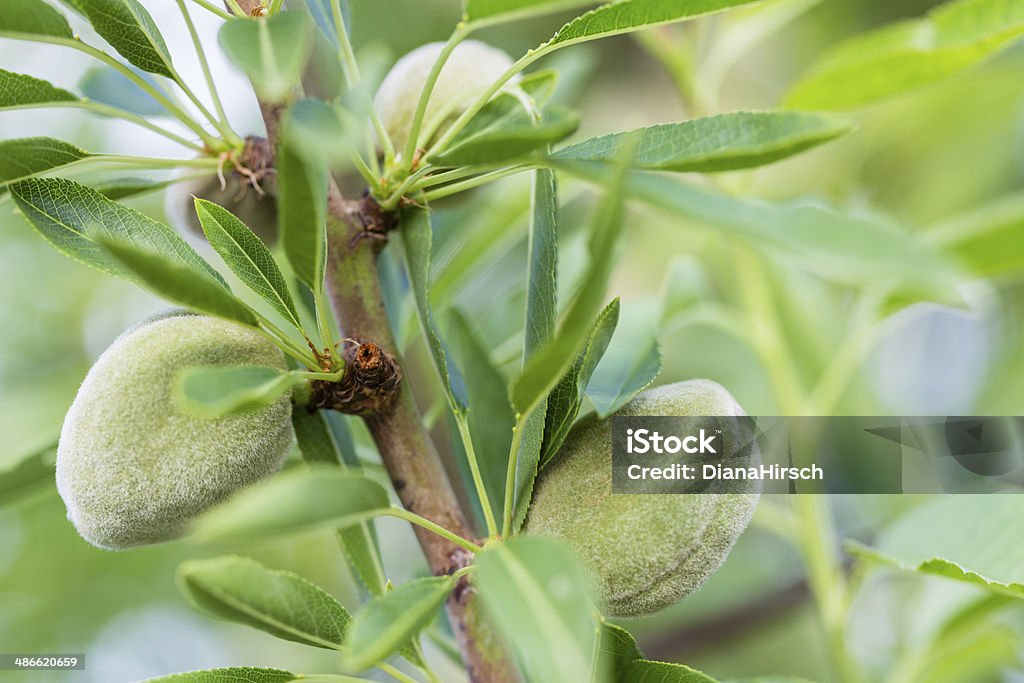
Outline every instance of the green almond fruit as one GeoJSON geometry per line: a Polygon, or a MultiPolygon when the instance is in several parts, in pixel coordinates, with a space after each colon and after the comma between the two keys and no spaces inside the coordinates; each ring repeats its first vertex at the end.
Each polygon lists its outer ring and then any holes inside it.
{"type": "Polygon", "coordinates": [[[163,542],[181,536],[195,517],[227,498],[232,493],[278,470],[292,442],[291,402],[288,396],[254,411],[213,420],[182,413],[173,398],[179,372],[192,366],[257,365],[287,369],[283,353],[254,329],[208,316],[174,314],[153,319],[124,333],[101,355],[86,377],[64,421],[58,448],[56,470],[57,488],[67,508],[69,518],[84,539],[101,548],[118,549],[163,542]]]}
{"type": "MultiPolygon", "coordinates": [[[[748,524],[758,499],[758,483],[742,480],[724,484],[722,492],[693,494],[612,494],[611,419],[599,420],[593,414],[582,419],[574,428],[553,461],[540,473],[524,529],[528,533],[560,538],[574,549],[594,577],[606,614],[625,617],[652,614],[692,594],[721,566],[732,546],[748,524]]],[[[630,416],[742,416],[744,411],[726,389],[709,380],[691,380],[645,391],[615,414],[630,416]]]]}
{"type": "MultiPolygon", "coordinates": [[[[424,117],[418,145],[425,146],[441,134],[513,64],[512,59],[501,50],[476,40],[466,40],[456,46],[443,67],[434,86],[424,117]]],[[[437,58],[444,47],[444,43],[431,43],[419,47],[398,60],[381,84],[374,102],[375,109],[395,148],[400,151],[406,144],[420,95],[437,58]]]]}

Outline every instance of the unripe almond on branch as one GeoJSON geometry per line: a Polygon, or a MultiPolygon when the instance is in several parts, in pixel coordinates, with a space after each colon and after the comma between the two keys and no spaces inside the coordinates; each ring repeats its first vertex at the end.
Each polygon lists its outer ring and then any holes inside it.
{"type": "MultiPolygon", "coordinates": [[[[728,484],[722,493],[676,494],[612,494],[611,421],[589,416],[576,425],[554,460],[539,476],[525,527],[527,532],[561,538],[575,550],[594,577],[607,613],[614,616],[636,616],[653,613],[678,601],[697,590],[724,561],[733,544],[747,526],[758,497],[755,482],[738,481],[728,484]]],[[[709,380],[692,380],[645,391],[615,414],[631,416],[739,416],[745,413],[726,389],[709,380]]]]}
{"type": "Polygon", "coordinates": [[[228,497],[231,493],[277,470],[292,442],[291,403],[288,395],[258,410],[213,420],[185,414],[172,399],[179,373],[192,366],[257,365],[287,369],[283,352],[253,329],[212,317],[183,314],[151,320],[125,333],[102,354],[87,375],[65,419],[57,452],[57,488],[67,507],[68,516],[84,539],[99,547],[117,549],[162,542],[178,537],[195,517],[228,497]]]}
{"type": "MultiPolygon", "coordinates": [[[[419,145],[426,145],[435,137],[441,134],[513,64],[511,58],[502,51],[479,41],[468,40],[459,44],[452,52],[440,73],[431,95],[420,132],[419,145]]],[[[381,84],[375,99],[375,108],[396,149],[401,150],[406,144],[420,95],[435,62],[445,43],[431,43],[419,47],[398,60],[381,84]]]]}

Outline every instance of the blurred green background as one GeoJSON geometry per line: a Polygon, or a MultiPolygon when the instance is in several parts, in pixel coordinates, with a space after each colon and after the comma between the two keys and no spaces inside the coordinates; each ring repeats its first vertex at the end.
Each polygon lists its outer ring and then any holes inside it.
{"type": "MultiPolygon", "coordinates": [[[[224,551],[181,543],[118,554],[96,550],[77,537],[51,484],[0,504],[0,652],[87,652],[87,672],[20,674],[0,672],[0,680],[127,682],[174,671],[254,663],[300,671],[332,668],[332,656],[195,614],[175,591],[174,569],[184,558],[224,551]]],[[[941,85],[856,113],[857,132],[809,153],[753,172],[718,177],[719,187],[745,195],[781,200],[815,198],[858,213],[886,216],[921,232],[1024,190],[1024,49],[1016,48],[941,85]]],[[[638,207],[629,214],[628,237],[610,291],[624,300],[624,329],[645,329],[667,278],[678,304],[661,324],[662,382],[707,376],[729,387],[750,414],[783,414],[791,408],[779,393],[779,369],[746,332],[722,321],[744,300],[736,271],[759,272],[765,317],[795,365],[795,384],[811,393],[851,334],[866,335],[850,312],[850,293],[779,257],[768,258],[727,241],[710,226],[686,224],[638,207]]],[[[125,328],[164,305],[145,293],[67,260],[42,241],[2,197],[0,220],[0,472],[54,439],[76,389],[94,358],[125,328]]],[[[802,404],[819,414],[1024,414],[1023,270],[963,286],[958,307],[921,303],[869,322],[866,341],[832,399],[802,404]]],[[[649,658],[681,661],[722,678],[774,674],[829,680],[823,638],[795,555],[762,518],[744,535],[724,567],[698,594],[656,617],[629,624],[649,658]]],[[[985,610],[938,657],[906,672],[899,667],[982,594],[953,582],[875,572],[863,579],[851,612],[849,648],[871,673],[888,680],[979,681],[1024,680],[1024,609],[1009,603],[985,610]]],[[[438,206],[434,296],[462,310],[498,361],[512,362],[521,320],[528,193],[523,179],[438,206]]],[[[722,87],[712,106],[720,111],[772,107],[817,54],[842,38],[890,21],[918,15],[937,3],[920,0],[835,0],[807,4],[806,12],[734,60],[727,49],[717,56],[722,87]]],[[[548,65],[564,69],[560,96],[584,114],[579,137],[688,117],[670,77],[634,37],[566,51],[548,65]]],[[[436,0],[353,1],[351,18],[357,49],[396,57],[427,41],[444,39],[458,17],[458,3],[436,0]]],[[[170,143],[127,125],[72,111],[0,113],[0,138],[52,134],[92,150],[165,156],[182,154],[170,143]]],[[[269,566],[291,569],[325,586],[351,607],[360,597],[330,534],[243,550],[269,566]]],[[[56,47],[0,41],[0,66],[74,88],[89,65],[56,47]]],[[[879,527],[918,502],[915,498],[834,497],[832,509],[842,536],[871,541],[879,527]]],[[[588,189],[564,183],[562,282],[570,282],[592,198],[588,189]]],[[[210,53],[236,129],[248,134],[261,128],[249,87],[214,49],[210,53]]],[[[181,18],[171,2],[149,3],[185,78],[200,79],[181,18]]],[[[396,580],[424,571],[401,524],[382,522],[385,563],[396,580]]],[[[493,30],[482,37],[516,54],[543,41],[561,21],[550,17],[493,30]]],[[[658,32],[656,40],[693,41],[710,57],[730,18],[712,18],[658,32]]],[[[402,308],[396,316],[428,406],[431,377],[402,308]]],[[[163,197],[149,196],[128,202],[155,217],[164,215],[163,197]]],[[[196,13],[204,40],[216,46],[216,19],[196,13]]],[[[1024,214],[1018,197],[1015,221],[1024,245],[1024,214]]]]}

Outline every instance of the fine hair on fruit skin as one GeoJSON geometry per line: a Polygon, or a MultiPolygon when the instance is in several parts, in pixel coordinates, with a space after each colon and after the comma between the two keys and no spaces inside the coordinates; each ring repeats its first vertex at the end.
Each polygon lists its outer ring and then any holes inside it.
{"type": "MultiPolygon", "coordinates": [[[[693,494],[611,494],[611,420],[588,415],[575,426],[553,461],[540,472],[525,526],[526,533],[558,537],[574,549],[595,580],[604,609],[610,616],[631,617],[654,613],[692,594],[717,570],[748,523],[758,500],[758,483],[746,479],[724,485],[721,492],[693,494]]],[[[615,414],[632,416],[744,416],[744,411],[726,389],[706,379],[671,384],[645,391],[615,414]]]]}
{"type": "Polygon", "coordinates": [[[216,318],[172,313],[147,321],[121,335],[96,361],[82,384],[63,424],[58,449],[56,475],[58,490],[67,508],[68,516],[84,539],[101,548],[118,549],[164,542],[180,536],[195,517],[220,502],[235,491],[278,470],[292,442],[291,399],[286,395],[269,405],[249,412],[211,420],[186,414],[173,398],[179,374],[189,366],[258,365],[287,369],[284,357],[280,350],[254,329],[216,318]]]}

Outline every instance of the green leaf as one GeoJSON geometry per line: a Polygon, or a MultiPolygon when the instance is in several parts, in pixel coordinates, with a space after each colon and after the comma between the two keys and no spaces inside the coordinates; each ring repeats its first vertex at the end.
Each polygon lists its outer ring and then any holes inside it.
{"type": "Polygon", "coordinates": [[[960,495],[939,497],[913,509],[882,532],[874,548],[851,543],[850,550],[866,560],[896,567],[905,571],[940,576],[980,586],[997,593],[1024,599],[1024,546],[1019,541],[1024,529],[1024,499],[1014,495],[960,495]]]}
{"type": "Polygon", "coordinates": [[[78,96],[66,90],[56,87],[47,81],[30,76],[0,69],[0,109],[7,109],[27,107],[39,104],[48,104],[62,102],[80,102],[78,96]]]}
{"type": "Polygon", "coordinates": [[[451,575],[414,579],[372,600],[355,615],[346,642],[348,652],[344,659],[347,668],[357,671],[366,669],[384,660],[407,644],[413,637],[430,624],[459,580],[451,575]]]}
{"type": "Polygon", "coordinates": [[[543,446],[539,466],[540,470],[553,458],[564,441],[581,407],[588,382],[611,341],[618,322],[620,305],[617,297],[599,314],[593,325],[583,349],[570,369],[561,379],[548,396],[543,446]]]}
{"type": "Polygon", "coordinates": [[[437,333],[432,317],[429,300],[429,286],[432,231],[429,211],[416,207],[410,207],[403,210],[400,215],[401,236],[405,264],[422,331],[430,349],[436,370],[446,390],[447,398],[454,412],[464,413],[468,404],[465,385],[460,370],[451,357],[447,348],[437,333]]]}
{"type": "MultiPolygon", "coordinates": [[[[891,287],[908,295],[922,297],[946,296],[957,281],[958,273],[951,261],[899,226],[876,217],[843,213],[818,203],[807,201],[776,203],[732,196],[715,190],[682,183],[673,178],[646,173],[633,173],[627,177],[623,191],[629,196],[662,210],[677,220],[684,219],[734,235],[769,253],[788,260],[796,267],[811,271],[828,281],[851,286],[891,287]]],[[[576,176],[598,182],[607,183],[607,174],[589,165],[567,164],[562,168],[576,176]]]]}
{"type": "Polygon", "coordinates": [[[629,0],[607,3],[569,22],[558,31],[546,46],[563,46],[631,32],[646,28],[690,19],[751,3],[757,0],[691,0],[684,2],[677,0],[629,0]]]}
{"type": "Polygon", "coordinates": [[[326,230],[328,171],[326,159],[313,148],[300,146],[291,129],[290,117],[286,116],[277,157],[278,183],[278,222],[280,238],[287,258],[297,277],[315,293],[322,290],[326,264],[326,230]]]}
{"type": "Polygon", "coordinates": [[[99,35],[103,38],[133,65],[144,71],[173,78],[174,72],[171,57],[166,44],[153,18],[138,0],[74,0],[70,4],[86,17],[99,35]]]}
{"type": "Polygon", "coordinates": [[[1024,271],[1024,239],[1020,239],[1024,231],[1024,194],[1017,194],[999,199],[988,205],[948,221],[929,230],[926,234],[926,240],[962,263],[979,275],[987,277],[1016,273],[1024,271]]]}
{"type": "Polygon", "coordinates": [[[180,673],[149,679],[141,683],[291,683],[300,679],[297,675],[282,670],[250,667],[232,667],[180,673]]]}
{"type": "Polygon", "coordinates": [[[328,593],[311,582],[291,572],[271,570],[251,559],[235,556],[187,561],[180,566],[177,575],[180,589],[197,609],[227,620],[241,623],[283,639],[329,649],[339,649],[351,619],[349,613],[328,593]]]}
{"type": "Polygon", "coordinates": [[[624,187],[621,176],[625,171],[625,165],[620,163],[615,176],[609,179],[605,195],[595,212],[588,247],[590,261],[583,283],[565,315],[558,335],[540,349],[525,363],[523,371],[513,385],[511,395],[514,408],[522,414],[529,412],[535,404],[548,394],[567,371],[581,350],[604,299],[606,286],[612,270],[614,250],[624,223],[624,187]]]}
{"type": "Polygon", "coordinates": [[[829,50],[787,94],[786,104],[797,107],[850,109],[940,82],[992,56],[1024,33],[1024,6],[1016,0],[959,0],[941,5],[920,19],[900,22],[853,38],[829,50]]]}
{"type": "Polygon", "coordinates": [[[661,356],[656,335],[656,331],[662,315],[661,307],[655,302],[636,301],[626,308],[612,339],[586,386],[586,394],[593,404],[599,417],[603,418],[615,412],[648,386],[657,376],[661,369],[661,356]]]}
{"type": "Polygon", "coordinates": [[[629,133],[618,133],[589,139],[555,152],[551,157],[565,160],[610,162],[616,160],[622,140],[637,134],[636,150],[632,165],[637,168],[683,172],[716,172],[761,166],[789,157],[845,134],[853,128],[851,122],[828,114],[792,111],[732,112],[731,113],[648,127],[629,133]]]}
{"type": "Polygon", "coordinates": [[[0,508],[17,503],[42,490],[53,487],[55,458],[57,444],[53,443],[24,456],[20,456],[8,467],[0,467],[0,508]]]}
{"type": "Polygon", "coordinates": [[[556,108],[537,114],[535,120],[513,96],[505,94],[489,104],[497,106],[489,112],[483,111],[471,121],[446,150],[432,158],[438,166],[458,166],[497,163],[522,157],[540,148],[563,139],[573,133],[578,126],[579,120],[576,114],[565,108],[556,108]],[[497,108],[504,104],[509,108],[504,110],[497,108]]]}
{"type": "MultiPolygon", "coordinates": [[[[531,201],[531,217],[528,244],[527,301],[526,306],[523,363],[527,363],[554,338],[557,318],[558,222],[558,195],[554,172],[544,169],[535,172],[531,201]]],[[[532,413],[521,417],[514,429],[522,430],[521,445],[516,455],[515,491],[513,528],[518,531],[526,517],[540,460],[545,428],[547,405],[542,401],[532,413]]]]}
{"type": "Polygon", "coordinates": [[[465,0],[464,17],[467,22],[494,23],[517,20],[549,13],[559,12],[579,7],[597,4],[596,0],[465,0]]]}
{"type": "Polygon", "coordinates": [[[590,580],[573,553],[555,541],[539,537],[521,536],[507,542],[488,547],[476,560],[476,581],[490,619],[520,653],[535,681],[572,681],[589,680],[597,644],[598,626],[589,595],[590,580]]]}
{"type": "Polygon", "coordinates": [[[276,368],[264,366],[199,366],[186,369],[179,375],[174,400],[184,412],[210,419],[222,418],[231,415],[255,410],[275,402],[302,380],[276,368]]]}
{"type": "Polygon", "coordinates": [[[11,185],[11,193],[18,207],[34,228],[62,254],[113,275],[136,280],[131,271],[109,256],[96,242],[97,237],[128,242],[144,249],[161,254],[167,259],[216,282],[220,287],[227,289],[222,277],[171,228],[139,212],[112,201],[96,190],[66,179],[56,178],[33,178],[11,185]]]}
{"type": "Polygon", "coordinates": [[[107,198],[115,201],[165,189],[175,180],[164,180],[160,181],[144,178],[123,177],[104,180],[92,183],[91,187],[107,198]]]}
{"type": "Polygon", "coordinates": [[[388,494],[381,485],[361,475],[341,471],[336,468],[301,468],[288,471],[242,491],[224,504],[205,514],[197,520],[195,531],[202,539],[254,539],[278,536],[324,527],[350,525],[376,516],[389,509],[388,494]]]}
{"type": "Polygon", "coordinates": [[[262,240],[257,236],[239,219],[227,209],[208,201],[196,197],[195,204],[197,213],[204,232],[210,244],[224,260],[226,264],[238,278],[266,301],[286,320],[302,333],[302,327],[298,313],[285,279],[273,256],[262,240]]]}
{"type": "MultiPolygon", "coordinates": [[[[386,589],[387,581],[376,537],[370,521],[364,521],[338,530],[339,541],[355,573],[373,596],[382,595],[386,589]]],[[[295,408],[292,419],[297,442],[305,461],[316,466],[332,465],[344,470],[348,468],[325,411],[310,412],[295,408]]]]}
{"type": "Polygon", "coordinates": [[[713,678],[684,665],[649,661],[644,659],[638,648],[632,635],[625,629],[603,621],[601,629],[600,650],[598,661],[599,674],[596,680],[605,683],[718,683],[713,678]]]}
{"type": "Polygon", "coordinates": [[[155,252],[140,249],[125,242],[103,236],[96,238],[96,242],[139,280],[156,294],[185,307],[247,325],[257,326],[258,322],[256,315],[221,282],[208,277],[194,268],[155,252]]]}
{"type": "Polygon", "coordinates": [[[42,0],[5,0],[3,10],[0,14],[0,35],[11,37],[31,39],[32,36],[45,36],[66,39],[73,39],[73,32],[63,14],[42,0]]]}
{"type": "Polygon", "coordinates": [[[219,33],[220,43],[230,60],[248,76],[261,99],[272,102],[280,102],[287,99],[295,87],[299,85],[313,46],[313,22],[307,13],[295,11],[289,11],[259,20],[236,18],[225,22],[219,33]]]}
{"type": "Polygon", "coordinates": [[[507,467],[507,461],[515,420],[508,398],[506,380],[492,362],[485,347],[461,312],[452,310],[446,329],[452,355],[460,367],[472,381],[466,384],[468,405],[467,418],[483,481],[486,487],[489,500],[497,511],[503,509],[504,490],[507,467]]]}
{"type": "Polygon", "coordinates": [[[0,141],[0,185],[11,183],[80,161],[93,155],[78,147],[63,141],[47,137],[34,137],[0,141]]]}
{"type": "MultiPolygon", "coordinates": [[[[135,82],[120,72],[104,64],[99,64],[88,69],[79,82],[79,86],[84,96],[90,100],[146,117],[159,117],[168,115],[168,111],[149,93],[144,90],[135,82]]],[[[140,71],[139,77],[156,85],[156,78],[140,71]]]]}

